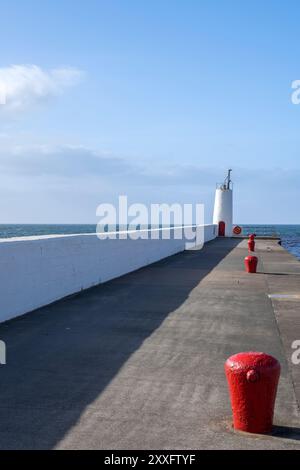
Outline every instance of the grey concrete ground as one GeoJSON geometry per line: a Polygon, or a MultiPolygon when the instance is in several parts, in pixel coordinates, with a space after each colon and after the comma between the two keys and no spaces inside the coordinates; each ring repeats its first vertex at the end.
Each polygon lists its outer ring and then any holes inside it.
{"type": "Polygon", "coordinates": [[[243,259],[246,254],[246,240],[217,239],[200,250],[188,251],[22,317],[0,325],[0,338],[7,343],[7,365],[0,367],[0,449],[34,449],[47,448],[70,449],[255,449],[259,448],[276,449],[300,448],[299,409],[300,389],[299,368],[291,363],[291,341],[300,339],[299,300],[278,300],[267,296],[279,293],[299,294],[300,264],[273,241],[257,240],[260,274],[252,275],[244,273],[243,259]],[[282,372],[276,406],[275,427],[273,436],[254,436],[233,432],[230,426],[231,411],[223,368],[224,361],[232,354],[247,350],[261,350],[274,355],[281,362],[282,372]]]}

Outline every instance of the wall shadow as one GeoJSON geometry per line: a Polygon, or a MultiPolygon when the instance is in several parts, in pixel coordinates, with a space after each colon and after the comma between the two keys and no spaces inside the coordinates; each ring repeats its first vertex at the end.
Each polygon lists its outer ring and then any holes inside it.
{"type": "Polygon", "coordinates": [[[115,280],[103,284],[61,301],[0,325],[0,338],[7,343],[7,364],[0,367],[0,449],[52,449],[67,434],[90,404],[96,400],[116,376],[124,364],[159,327],[169,314],[185,302],[192,289],[220,263],[225,256],[241,242],[237,239],[217,239],[206,244],[202,250],[191,250],[168,258],[115,280]]]}

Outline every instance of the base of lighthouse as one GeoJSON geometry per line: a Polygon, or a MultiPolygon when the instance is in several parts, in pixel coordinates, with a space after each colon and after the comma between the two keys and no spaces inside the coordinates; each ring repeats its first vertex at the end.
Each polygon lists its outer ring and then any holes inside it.
{"type": "Polygon", "coordinates": [[[213,224],[216,224],[218,227],[217,232],[219,236],[224,236],[228,237],[232,236],[233,214],[233,204],[232,189],[222,187],[216,189],[215,198],[214,210],[213,217],[213,224]]]}

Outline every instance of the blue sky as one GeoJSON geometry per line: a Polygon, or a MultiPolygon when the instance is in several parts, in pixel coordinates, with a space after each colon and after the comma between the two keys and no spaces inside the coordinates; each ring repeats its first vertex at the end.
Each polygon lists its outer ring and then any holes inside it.
{"type": "Polygon", "coordinates": [[[6,86],[7,100],[0,107],[0,206],[2,223],[92,223],[96,221],[95,209],[102,202],[116,202],[118,194],[127,194],[130,202],[205,203],[207,223],[211,221],[215,183],[222,180],[228,167],[233,168],[234,190],[234,218],[236,223],[300,223],[298,205],[300,198],[300,165],[298,156],[300,139],[300,107],[291,103],[291,83],[300,78],[299,53],[299,2],[283,1],[161,0],[148,1],[122,0],[72,0],[2,0],[0,39],[0,89],[6,86]]]}

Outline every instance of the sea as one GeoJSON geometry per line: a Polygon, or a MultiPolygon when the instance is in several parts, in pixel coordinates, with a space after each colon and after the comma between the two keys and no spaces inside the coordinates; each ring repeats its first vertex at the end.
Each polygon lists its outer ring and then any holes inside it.
{"type": "MultiPolygon", "coordinates": [[[[96,226],[92,224],[12,224],[0,224],[0,238],[23,237],[27,236],[46,235],[69,234],[91,233],[95,233],[96,229],[96,226]]],[[[243,230],[243,234],[255,233],[262,236],[280,236],[282,246],[300,260],[300,225],[268,225],[240,224],[243,230]]],[[[109,227],[104,227],[105,232],[109,230],[109,227]]]]}

